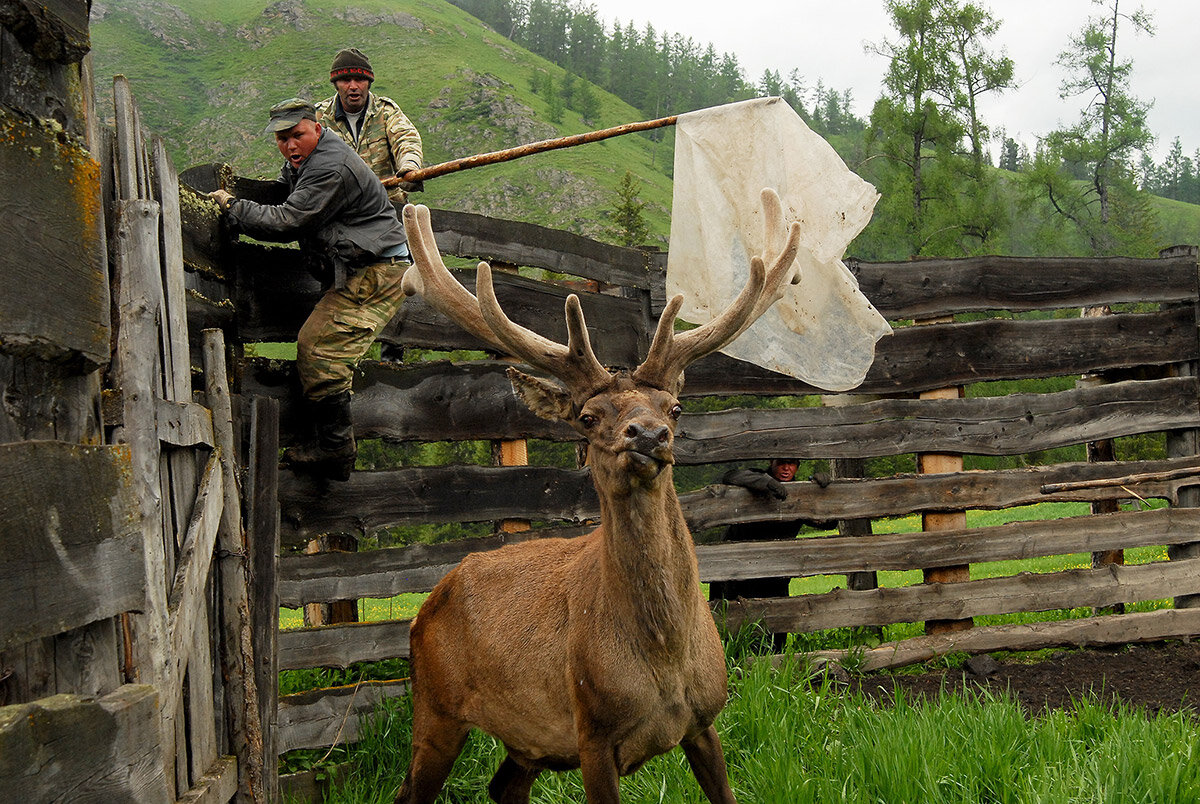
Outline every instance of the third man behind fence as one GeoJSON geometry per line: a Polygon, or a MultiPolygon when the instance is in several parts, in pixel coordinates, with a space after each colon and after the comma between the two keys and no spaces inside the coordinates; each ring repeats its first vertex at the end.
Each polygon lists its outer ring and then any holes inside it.
{"type": "Polygon", "coordinates": [[[318,120],[354,149],[389,189],[389,199],[402,205],[407,200],[407,192],[420,187],[403,181],[403,174],[422,167],[422,143],[420,134],[395,101],[369,91],[375,76],[368,57],[356,47],[338,51],[332,63],[330,78],[336,89],[336,94],[316,105],[318,120]],[[390,180],[400,176],[401,181],[394,186],[390,180]]]}

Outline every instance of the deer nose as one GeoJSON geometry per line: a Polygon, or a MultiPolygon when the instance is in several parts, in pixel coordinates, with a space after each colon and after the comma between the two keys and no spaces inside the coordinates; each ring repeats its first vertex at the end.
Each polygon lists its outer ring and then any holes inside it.
{"type": "Polygon", "coordinates": [[[668,443],[670,435],[668,427],[661,425],[648,427],[636,422],[632,422],[627,427],[625,433],[633,448],[640,452],[648,454],[668,443]]]}

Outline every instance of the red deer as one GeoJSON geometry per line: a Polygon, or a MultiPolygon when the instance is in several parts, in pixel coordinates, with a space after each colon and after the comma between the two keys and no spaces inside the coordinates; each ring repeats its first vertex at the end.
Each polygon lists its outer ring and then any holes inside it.
{"type": "Polygon", "coordinates": [[[570,423],[587,441],[587,462],[600,500],[601,526],[579,538],[534,540],[467,557],[434,588],[412,625],[413,757],[396,803],[433,803],[473,727],[495,736],[508,751],[487,790],[497,804],[527,803],[534,780],[544,770],[580,769],[588,802],[619,802],[618,779],[679,744],[710,803],[735,804],[714,719],[727,702],[727,674],[722,644],[700,587],[696,555],[672,482],[673,442],[685,365],[726,345],[782,295],[784,282],[794,281],[799,227],[794,223],[785,238],[779,197],[767,189],[763,198],[769,245],[787,240],[768,271],[761,256],[752,258],[749,283],[723,313],[699,328],[676,334],[673,328],[682,295],[666,304],[645,361],[633,371],[607,371],[593,353],[578,297],[567,298],[568,345],[558,344],[510,321],[497,303],[488,263],[479,264],[476,297],[455,280],[438,255],[427,207],[406,206],[403,216],[424,297],[434,307],[485,342],[560,380],[563,385],[508,369],[516,393],[540,416],[570,423]]]}

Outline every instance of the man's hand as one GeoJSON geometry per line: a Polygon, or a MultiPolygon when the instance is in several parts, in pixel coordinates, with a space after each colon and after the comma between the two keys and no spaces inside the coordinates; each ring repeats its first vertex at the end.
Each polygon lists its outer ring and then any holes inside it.
{"type": "Polygon", "coordinates": [[[734,469],[727,472],[722,479],[723,484],[741,486],[757,496],[770,496],[782,501],[788,497],[788,492],[785,486],[767,473],[751,469],[734,469]]]}
{"type": "Polygon", "coordinates": [[[232,194],[222,189],[218,189],[208,194],[217,204],[221,211],[227,211],[231,203],[236,198],[232,194]]]}

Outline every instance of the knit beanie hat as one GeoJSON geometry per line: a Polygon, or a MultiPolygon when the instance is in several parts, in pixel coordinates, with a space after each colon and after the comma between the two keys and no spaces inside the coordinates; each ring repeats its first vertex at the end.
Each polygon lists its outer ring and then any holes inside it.
{"type": "Polygon", "coordinates": [[[335,82],[340,78],[360,77],[365,78],[369,81],[373,81],[374,77],[369,60],[366,55],[356,48],[350,48],[339,51],[336,55],[333,62],[330,75],[331,82],[335,82]]]}

